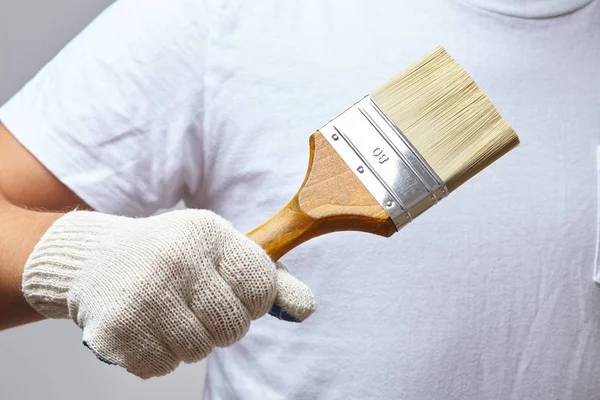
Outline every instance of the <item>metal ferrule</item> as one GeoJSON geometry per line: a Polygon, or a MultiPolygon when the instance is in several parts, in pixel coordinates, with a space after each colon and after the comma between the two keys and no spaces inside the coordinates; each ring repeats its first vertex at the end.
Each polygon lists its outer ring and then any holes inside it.
{"type": "Polygon", "coordinates": [[[399,229],[447,195],[448,191],[444,183],[403,134],[376,104],[370,96],[366,96],[320,129],[323,135],[387,213],[399,229]]]}

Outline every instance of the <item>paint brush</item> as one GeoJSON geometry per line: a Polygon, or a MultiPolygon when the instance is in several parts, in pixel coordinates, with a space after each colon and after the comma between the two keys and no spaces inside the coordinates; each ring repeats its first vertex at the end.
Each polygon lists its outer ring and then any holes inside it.
{"type": "Polygon", "coordinates": [[[519,141],[517,135],[466,71],[443,49],[443,48],[438,47],[398,75],[359,101],[311,135],[309,167],[305,179],[297,193],[285,207],[265,223],[249,233],[249,237],[264,248],[275,261],[301,243],[321,235],[337,231],[362,231],[384,236],[390,236],[517,145],[519,141]]]}

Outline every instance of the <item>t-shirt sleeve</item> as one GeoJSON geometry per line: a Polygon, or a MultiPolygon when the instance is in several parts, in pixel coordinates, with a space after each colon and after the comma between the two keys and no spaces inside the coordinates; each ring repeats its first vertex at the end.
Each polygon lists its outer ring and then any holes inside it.
{"type": "Polygon", "coordinates": [[[26,85],[0,109],[0,119],[8,129],[43,165],[94,209],[108,213],[135,216],[145,216],[175,204],[185,195],[199,190],[202,172],[203,82],[207,33],[207,11],[202,0],[119,0],[106,10],[71,42],[26,85]]]}

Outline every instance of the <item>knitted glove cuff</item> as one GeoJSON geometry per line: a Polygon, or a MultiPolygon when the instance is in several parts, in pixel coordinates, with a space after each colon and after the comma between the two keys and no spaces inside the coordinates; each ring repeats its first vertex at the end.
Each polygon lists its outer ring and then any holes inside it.
{"type": "Polygon", "coordinates": [[[104,244],[108,236],[109,229],[119,218],[92,212],[82,211],[74,211],[67,214],[56,221],[47,231],[35,247],[25,264],[22,283],[22,290],[26,300],[36,311],[49,318],[68,318],[70,314],[68,306],[69,292],[74,281],[86,263],[86,259],[104,244]]]}

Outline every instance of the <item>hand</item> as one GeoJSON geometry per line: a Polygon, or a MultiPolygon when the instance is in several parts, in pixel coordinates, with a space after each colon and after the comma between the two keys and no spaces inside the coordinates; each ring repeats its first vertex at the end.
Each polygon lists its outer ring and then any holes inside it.
{"type": "Polygon", "coordinates": [[[233,228],[228,222],[208,211],[183,210],[143,219],[133,219],[83,211],[69,212],[52,225],[39,242],[27,261],[23,276],[23,292],[30,305],[49,318],[70,318],[83,329],[83,342],[103,361],[121,366],[141,378],[164,375],[174,370],[181,361],[191,363],[206,357],[215,346],[228,346],[242,338],[249,328],[250,321],[266,314],[275,303],[278,316],[301,322],[314,311],[315,303],[309,288],[294,278],[280,264],[274,264],[262,249],[233,228]]]}

